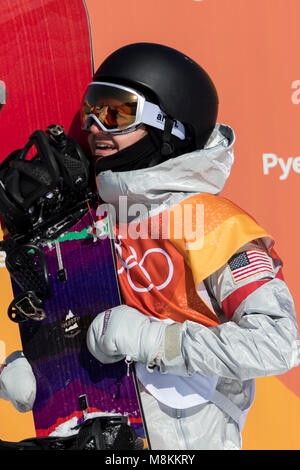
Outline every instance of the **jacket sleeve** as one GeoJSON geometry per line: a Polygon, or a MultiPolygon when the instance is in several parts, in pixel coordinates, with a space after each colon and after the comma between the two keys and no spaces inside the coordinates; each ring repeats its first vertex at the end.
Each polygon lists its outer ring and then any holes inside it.
{"type": "MultiPolygon", "coordinates": [[[[208,291],[215,305],[221,322],[219,326],[208,328],[188,320],[181,326],[167,328],[165,342],[165,353],[160,365],[161,373],[175,373],[179,375],[192,375],[197,372],[207,376],[217,375],[228,379],[246,380],[257,377],[281,374],[299,364],[299,351],[298,330],[293,300],[288,288],[284,281],[279,275],[281,266],[277,264],[268,256],[272,269],[266,272],[259,272],[241,281],[234,279],[232,271],[232,264],[228,263],[204,281],[208,291]],[[178,348],[176,357],[176,341],[178,348]]],[[[246,254],[252,246],[245,246],[241,252],[246,254]]]]}

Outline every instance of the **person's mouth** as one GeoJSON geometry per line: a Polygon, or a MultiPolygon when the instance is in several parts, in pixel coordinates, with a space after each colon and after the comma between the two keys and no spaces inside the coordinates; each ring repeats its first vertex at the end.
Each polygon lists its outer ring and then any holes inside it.
{"type": "Polygon", "coordinates": [[[96,143],[95,141],[94,148],[94,152],[95,156],[101,156],[103,157],[111,155],[119,151],[118,150],[117,146],[113,143],[97,142],[96,143]]]}

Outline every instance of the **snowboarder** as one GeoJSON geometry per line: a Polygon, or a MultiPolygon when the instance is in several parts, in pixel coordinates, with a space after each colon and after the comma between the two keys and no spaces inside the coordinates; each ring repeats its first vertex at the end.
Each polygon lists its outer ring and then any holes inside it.
{"type": "MultiPolygon", "coordinates": [[[[281,374],[299,364],[297,324],[293,301],[282,275],[282,263],[274,250],[272,237],[240,208],[219,195],[229,175],[233,161],[234,131],[228,126],[217,124],[218,98],[214,84],[206,72],[194,61],[177,50],[158,44],[139,43],[126,46],[114,52],[101,64],[85,94],[82,107],[83,126],[87,130],[101,200],[115,210],[116,220],[115,229],[118,273],[124,304],[99,314],[88,329],[87,342],[90,351],[102,364],[123,360],[136,362],[142,401],[152,449],[241,449],[241,429],[253,400],[256,377],[281,374]],[[203,221],[198,232],[185,230],[187,223],[194,229],[199,218],[203,221]],[[192,215],[180,218],[178,214],[185,214],[186,207],[192,215]],[[128,211],[120,210],[125,197],[128,211]]],[[[34,394],[27,393],[28,403],[23,397],[22,390],[10,385],[9,372],[16,374],[10,361],[0,376],[0,392],[3,398],[10,399],[22,411],[32,406],[34,394]]],[[[27,383],[35,383],[32,372],[27,368],[27,383]]]]}
{"type": "Polygon", "coordinates": [[[281,263],[273,248],[273,242],[269,235],[238,207],[218,196],[229,174],[233,160],[234,133],[230,127],[216,124],[218,101],[216,89],[206,72],[187,56],[171,48],[156,44],[132,44],[115,51],[100,66],[87,90],[83,103],[83,120],[94,156],[99,193],[102,200],[119,210],[121,197],[126,197],[128,208],[137,203],[145,209],[125,221],[124,214],[117,212],[116,240],[120,283],[125,305],[101,313],[91,324],[87,339],[90,351],[103,363],[125,359],[136,361],[143,405],[152,449],[241,449],[241,433],[247,412],[253,400],[255,377],[284,373],[299,362],[297,350],[297,326],[293,301],[282,276],[281,263]],[[201,203],[204,211],[204,237],[191,243],[184,237],[163,237],[159,217],[177,208],[194,207],[201,203]],[[160,236],[152,240],[149,225],[155,218],[160,236]],[[127,236],[120,235],[122,222],[128,227],[127,236]],[[130,227],[133,234],[140,233],[139,239],[130,235],[130,227]],[[146,220],[149,228],[140,228],[146,220]]]}

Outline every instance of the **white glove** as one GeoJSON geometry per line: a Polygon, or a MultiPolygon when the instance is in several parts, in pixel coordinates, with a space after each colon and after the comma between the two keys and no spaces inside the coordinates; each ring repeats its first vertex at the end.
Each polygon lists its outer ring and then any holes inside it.
{"type": "Polygon", "coordinates": [[[119,361],[125,358],[130,361],[142,362],[148,366],[154,366],[154,360],[157,356],[163,344],[166,325],[163,321],[152,321],[146,316],[134,308],[125,305],[121,305],[110,309],[99,314],[92,322],[87,333],[87,345],[90,352],[94,356],[102,363],[111,363],[119,361]]]}
{"type": "Polygon", "coordinates": [[[17,410],[21,412],[30,411],[33,407],[36,395],[36,381],[31,366],[21,351],[17,351],[6,358],[5,365],[0,375],[0,398],[10,401],[17,410]]]}

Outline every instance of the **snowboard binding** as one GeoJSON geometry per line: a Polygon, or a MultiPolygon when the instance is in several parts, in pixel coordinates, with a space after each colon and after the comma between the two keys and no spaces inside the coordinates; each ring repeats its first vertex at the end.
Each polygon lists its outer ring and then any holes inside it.
{"type": "Polygon", "coordinates": [[[22,293],[15,297],[8,308],[8,315],[11,320],[15,322],[22,322],[28,319],[41,320],[45,319],[45,313],[42,307],[43,301],[50,297],[51,292],[46,261],[45,256],[42,250],[36,246],[32,245],[19,245],[12,239],[8,239],[9,243],[9,247],[6,258],[6,266],[10,273],[21,289],[22,293]]]}
{"type": "Polygon", "coordinates": [[[38,130],[32,133],[23,149],[13,151],[0,165],[0,211],[6,228],[11,236],[20,241],[41,242],[48,239],[53,239],[57,233],[74,221],[70,215],[76,213],[81,204],[94,197],[94,191],[90,177],[89,162],[81,149],[74,139],[66,135],[64,127],[56,125],[50,125],[45,132],[38,130]],[[30,156],[35,148],[37,152],[31,159],[30,156]]]}
{"type": "MultiPolygon", "coordinates": [[[[90,180],[89,162],[79,146],[74,139],[66,135],[64,128],[58,125],[50,125],[45,132],[38,130],[31,134],[29,140],[24,147],[11,153],[0,165],[0,212],[5,226],[10,236],[0,243],[0,249],[6,252],[6,266],[12,277],[20,288],[22,293],[13,299],[8,309],[9,318],[16,322],[21,322],[31,319],[39,321],[46,317],[42,307],[45,300],[51,297],[51,292],[46,261],[43,252],[37,245],[53,240],[75,223],[88,209],[88,202],[93,203],[96,199],[96,193],[90,180]],[[37,152],[31,159],[30,156],[35,147],[37,152]]],[[[66,279],[66,273],[61,269],[59,273],[61,282],[66,279]]]]}
{"type": "Polygon", "coordinates": [[[127,418],[123,416],[103,416],[94,418],[88,419],[74,429],[79,432],[74,435],[66,437],[43,437],[26,439],[17,443],[4,441],[0,441],[0,450],[47,450],[51,451],[64,450],[143,450],[144,444],[142,439],[137,436],[133,428],[127,422],[127,418]]]}

